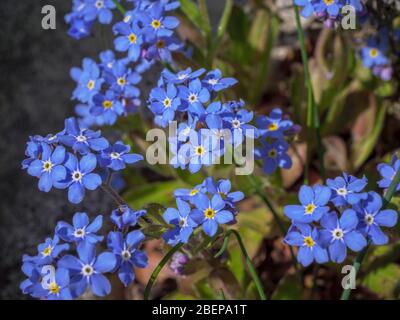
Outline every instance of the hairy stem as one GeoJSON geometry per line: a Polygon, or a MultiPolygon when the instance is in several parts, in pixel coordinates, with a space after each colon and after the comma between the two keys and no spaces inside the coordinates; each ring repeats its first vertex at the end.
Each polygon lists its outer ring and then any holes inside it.
{"type": "MultiPolygon", "coordinates": [[[[283,237],[286,235],[286,229],[278,213],[263,191],[261,189],[259,185],[253,176],[248,176],[249,179],[255,190],[255,192],[261,199],[264,202],[271,212],[274,218],[274,219],[278,226],[283,237]]],[[[294,265],[297,275],[300,281],[301,281],[302,278],[300,270],[297,263],[296,257],[294,253],[293,249],[290,245],[289,247],[290,251],[293,265],[294,265]]]]}
{"type": "Polygon", "coordinates": [[[163,258],[153,271],[147,284],[144,293],[144,300],[148,300],[150,295],[151,289],[156,280],[158,276],[158,275],[168,261],[169,261],[173,254],[183,247],[184,243],[179,243],[169,250],[168,252],[163,258]]]}
{"type": "Polygon", "coordinates": [[[311,160],[311,141],[314,135],[316,136],[317,140],[317,145],[321,176],[324,181],[325,177],[325,170],[323,158],[323,153],[324,153],[321,136],[319,115],[318,108],[316,104],[315,99],[311,77],[309,69],[308,57],[305,44],[305,39],[304,32],[301,25],[299,10],[298,6],[294,5],[295,17],[298,36],[300,44],[301,54],[304,70],[304,75],[307,86],[308,107],[307,108],[307,143],[308,149],[307,154],[307,158],[305,170],[305,184],[308,184],[309,178],[309,171],[311,160]]]}
{"type": "Polygon", "coordinates": [[[253,265],[244,245],[240,235],[236,230],[231,229],[225,234],[224,238],[224,242],[222,247],[219,252],[214,257],[218,257],[223,254],[227,247],[229,242],[229,238],[232,234],[235,235],[242,253],[245,258],[246,264],[248,268],[250,274],[255,284],[261,300],[266,300],[266,295],[265,293],[261,282],[253,265]]]}
{"type": "Polygon", "coordinates": [[[110,183],[105,183],[101,185],[101,188],[112,197],[117,204],[119,206],[126,205],[126,203],[124,199],[118,194],[118,192],[113,189],[109,184],[110,183]]]}
{"type": "Polygon", "coordinates": [[[121,3],[118,2],[118,0],[113,0],[114,4],[115,4],[117,9],[119,10],[122,15],[125,15],[126,11],[126,10],[121,3]]]}

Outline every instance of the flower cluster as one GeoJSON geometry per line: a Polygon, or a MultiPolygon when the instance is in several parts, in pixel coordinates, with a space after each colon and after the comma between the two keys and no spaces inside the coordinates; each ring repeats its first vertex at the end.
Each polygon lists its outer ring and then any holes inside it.
{"type": "Polygon", "coordinates": [[[381,79],[387,81],[392,79],[393,70],[390,59],[388,58],[389,44],[389,37],[386,29],[383,29],[378,32],[376,36],[371,37],[366,40],[366,44],[360,49],[360,54],[364,67],[371,69],[373,74],[381,79]]]}
{"type": "MultiPolygon", "coordinates": [[[[392,157],[391,162],[390,164],[384,163],[378,164],[377,169],[380,174],[382,178],[382,179],[378,181],[378,186],[383,189],[387,189],[390,185],[395,177],[396,173],[400,168],[400,161],[395,153],[392,157]]],[[[396,187],[396,191],[400,191],[400,184],[396,187]]]]}
{"type": "Polygon", "coordinates": [[[342,10],[345,6],[349,6],[353,7],[355,12],[359,14],[363,12],[365,8],[363,2],[360,0],[294,0],[295,5],[302,7],[301,14],[304,18],[308,18],[314,14],[320,19],[324,21],[325,26],[329,27],[333,27],[336,22],[340,21],[343,16],[342,14],[342,10]]]}
{"type": "MultiPolygon", "coordinates": [[[[71,98],[80,102],[76,107],[76,112],[80,118],[80,123],[86,127],[108,125],[113,125],[119,116],[125,116],[130,113],[135,113],[140,105],[140,91],[137,86],[142,79],[141,74],[147,71],[158,60],[173,63],[171,52],[181,50],[183,46],[173,35],[173,30],[178,26],[179,22],[175,17],[166,15],[168,11],[175,9],[179,6],[179,2],[157,1],[136,1],[134,9],[126,12],[123,21],[118,22],[112,27],[115,35],[114,45],[116,51],[126,56],[119,58],[111,49],[99,54],[100,63],[88,58],[84,58],[81,69],[76,67],[71,69],[71,76],[77,85],[71,98]]],[[[115,8],[113,0],[79,0],[74,3],[74,12],[67,16],[73,25],[72,29],[86,33],[80,25],[84,23],[91,25],[96,16],[86,13],[90,9],[101,7],[98,11],[100,22],[103,22],[101,11],[111,15],[110,8],[115,8]]]]}
{"type": "Polygon", "coordinates": [[[190,172],[194,173],[200,170],[203,165],[208,166],[214,164],[218,158],[224,154],[228,145],[236,147],[242,143],[245,136],[256,137],[256,128],[249,124],[253,118],[253,113],[245,109],[243,101],[232,101],[224,103],[217,100],[218,93],[238,83],[234,78],[223,78],[220,70],[216,69],[207,73],[201,78],[206,70],[202,69],[193,71],[189,68],[174,74],[165,68],[158,82],[158,86],[151,91],[149,101],[149,108],[155,116],[155,123],[163,128],[176,121],[178,125],[175,136],[169,138],[171,152],[175,155],[171,162],[174,167],[184,169],[188,166],[190,172]]]}
{"type": "Polygon", "coordinates": [[[30,137],[25,151],[27,158],[22,163],[22,168],[27,170],[28,174],[38,178],[38,187],[40,191],[49,192],[53,186],[58,189],[68,189],[68,198],[71,203],[79,203],[83,200],[86,189],[91,190],[97,189],[103,182],[109,174],[104,175],[104,170],[107,174],[110,171],[118,171],[124,168],[126,164],[133,164],[143,159],[142,155],[129,153],[130,147],[120,142],[110,145],[108,140],[101,136],[101,131],[94,131],[87,129],[83,129],[75,118],[69,118],[65,120],[65,128],[59,133],[45,137],[37,136],[30,137]]]}
{"type": "Polygon", "coordinates": [[[310,265],[314,260],[318,263],[324,263],[330,260],[337,263],[342,263],[347,255],[347,249],[357,252],[361,250],[370,242],[376,245],[382,245],[388,243],[388,237],[382,232],[381,227],[393,227],[397,222],[398,215],[396,211],[389,209],[382,209],[382,197],[374,191],[363,192],[368,182],[365,177],[359,179],[345,173],[342,176],[327,180],[327,186],[315,185],[314,187],[302,186],[299,193],[300,205],[289,205],[284,208],[285,215],[292,220],[292,224],[284,240],[289,245],[299,247],[297,259],[304,266],[310,265]]]}
{"type": "Polygon", "coordinates": [[[174,227],[163,234],[163,239],[170,245],[175,245],[178,243],[187,243],[194,230],[201,227],[208,236],[213,237],[217,233],[219,225],[228,224],[232,224],[236,222],[235,218],[237,211],[235,203],[243,199],[244,195],[241,191],[231,192],[231,182],[228,180],[220,180],[216,183],[213,178],[209,177],[204,180],[201,184],[196,186],[192,189],[179,189],[175,191],[174,195],[176,199],[177,208],[168,208],[163,215],[165,221],[174,227]]]}
{"type": "Polygon", "coordinates": [[[89,36],[90,34],[93,23],[97,20],[102,24],[109,24],[112,22],[113,16],[112,10],[116,8],[116,3],[112,0],[73,0],[72,12],[66,15],[65,18],[66,23],[70,25],[70,29],[68,30],[68,34],[75,39],[80,39],[89,36]]]}
{"type": "Polygon", "coordinates": [[[258,116],[256,120],[256,125],[258,129],[260,146],[255,149],[255,158],[263,161],[263,171],[267,174],[271,174],[276,171],[277,168],[289,169],[292,165],[292,161],[287,152],[289,148],[288,139],[300,131],[300,127],[296,125],[286,116],[284,116],[281,109],[276,108],[267,116],[258,116]]]}
{"type": "Polygon", "coordinates": [[[128,59],[116,59],[115,54],[110,50],[100,53],[100,64],[89,58],[85,58],[82,64],[82,68],[75,67],[71,69],[71,75],[77,86],[73,92],[72,99],[79,101],[75,111],[80,118],[80,124],[85,127],[108,125],[113,125],[120,116],[125,116],[129,113],[135,113],[140,104],[140,89],[136,86],[141,80],[141,74],[143,71],[140,64],[133,69],[129,65],[128,59]]]}
{"type": "Polygon", "coordinates": [[[27,278],[22,282],[20,287],[24,294],[29,294],[33,297],[52,300],[67,300],[76,298],[85,293],[88,288],[97,296],[103,297],[111,292],[110,282],[104,274],[118,271],[121,282],[127,287],[134,279],[134,267],[143,268],[147,266],[147,256],[137,248],[144,239],[144,235],[137,229],[125,234],[119,231],[113,231],[108,234],[107,242],[109,250],[96,255],[96,246],[103,241],[103,236],[97,234],[103,225],[103,218],[100,214],[91,223],[87,214],[83,212],[77,212],[73,217],[73,224],[62,221],[57,224],[54,237],[46,239],[46,241],[38,246],[38,254],[34,256],[24,256],[22,269],[27,278]],[[76,250],[77,256],[73,255],[76,250]]]}
{"type": "Polygon", "coordinates": [[[114,44],[117,51],[122,52],[126,52],[129,60],[135,62],[139,59],[143,58],[149,61],[157,59],[171,63],[172,61],[171,53],[182,48],[180,41],[173,36],[173,31],[179,24],[179,20],[172,16],[168,15],[168,12],[179,7],[179,1],[174,1],[168,4],[168,1],[136,1],[134,9],[126,13],[123,21],[117,23],[113,26],[113,30],[116,37],[114,44]]]}
{"type": "Polygon", "coordinates": [[[374,35],[368,36],[362,43],[361,48],[358,48],[359,55],[364,66],[372,71],[373,75],[378,77],[385,81],[392,79],[393,69],[388,53],[389,49],[390,37],[391,35],[395,43],[397,41],[399,32],[394,28],[392,36],[387,27],[392,24],[383,25],[380,17],[376,17],[370,12],[368,12],[366,5],[360,0],[294,0],[296,5],[302,7],[301,15],[307,19],[314,14],[324,21],[325,26],[330,28],[334,26],[336,22],[340,21],[344,18],[343,14],[348,14],[348,10],[344,10],[345,6],[349,6],[353,7],[355,12],[360,19],[360,23],[366,28],[362,28],[368,31],[368,25],[370,25],[372,30],[377,30],[374,35]]]}
{"type": "Polygon", "coordinates": [[[287,139],[299,130],[287,117],[282,115],[282,111],[278,108],[274,109],[269,116],[261,116],[255,119],[258,128],[251,124],[255,117],[253,113],[246,109],[243,100],[223,102],[218,100],[220,92],[238,83],[234,78],[224,78],[220,70],[216,69],[206,73],[204,69],[193,71],[189,67],[188,69],[175,73],[165,69],[158,82],[158,86],[151,91],[148,106],[154,115],[154,120],[156,124],[164,128],[172,124],[177,123],[175,135],[169,137],[170,150],[174,155],[170,162],[175,168],[188,169],[193,173],[198,172],[202,166],[209,166],[216,163],[228,150],[232,150],[242,145],[246,138],[259,139],[262,146],[254,150],[256,158],[264,160],[264,171],[269,174],[275,171],[277,167],[286,168],[291,168],[291,160],[287,154],[288,146],[287,139]]]}

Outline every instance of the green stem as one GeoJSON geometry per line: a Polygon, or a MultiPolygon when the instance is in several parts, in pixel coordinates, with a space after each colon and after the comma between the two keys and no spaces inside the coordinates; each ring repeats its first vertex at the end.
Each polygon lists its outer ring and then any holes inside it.
{"type": "Polygon", "coordinates": [[[238,242],[243,255],[245,258],[246,263],[250,274],[255,284],[261,299],[262,300],[266,300],[266,295],[264,291],[263,287],[255,269],[247,252],[240,235],[236,230],[231,229],[225,234],[224,238],[224,242],[222,247],[219,252],[215,255],[216,258],[223,254],[227,247],[229,242],[229,238],[231,234],[235,235],[238,242]]]}
{"type": "Polygon", "coordinates": [[[305,81],[307,85],[308,106],[307,111],[307,146],[308,144],[307,158],[305,170],[305,184],[308,184],[309,174],[309,170],[311,159],[311,153],[310,142],[313,136],[311,129],[314,129],[314,133],[317,139],[318,156],[320,163],[320,170],[322,179],[325,180],[325,170],[323,158],[323,148],[320,130],[320,124],[318,108],[316,104],[315,99],[311,77],[309,67],[308,57],[305,44],[305,39],[304,32],[301,25],[299,10],[298,6],[294,5],[295,17],[298,36],[300,44],[301,53],[302,61],[304,67],[304,71],[305,81]]]}
{"type": "Polygon", "coordinates": [[[113,0],[113,1],[117,8],[123,16],[124,14],[125,16],[126,10],[123,6],[123,5],[118,2],[118,0],[113,0]]]}
{"type": "MultiPolygon", "coordinates": [[[[396,173],[396,174],[391,183],[387,191],[384,196],[384,203],[382,209],[383,211],[389,205],[392,198],[393,197],[400,182],[400,168],[396,173]]],[[[363,250],[358,253],[353,264],[353,267],[355,271],[355,276],[357,276],[358,272],[360,269],[362,263],[367,253],[370,243],[368,243],[368,244],[363,250]]],[[[350,296],[352,288],[346,288],[348,289],[344,289],[341,296],[341,300],[348,300],[350,296]]]]}
{"type": "MultiPolygon", "coordinates": [[[[278,226],[283,237],[286,235],[286,229],[283,223],[273,205],[262,191],[257,182],[254,178],[253,176],[247,176],[249,179],[255,190],[255,193],[259,196],[269,209],[273,215],[274,219],[278,226]]],[[[302,278],[300,270],[298,266],[295,254],[293,249],[290,245],[289,247],[290,251],[293,265],[294,265],[296,272],[297,275],[300,281],[301,281],[302,278]]]]}
{"type": "Polygon", "coordinates": [[[179,243],[169,250],[168,252],[163,258],[153,271],[147,284],[144,293],[144,300],[148,300],[150,295],[151,289],[156,280],[158,276],[158,275],[165,265],[169,260],[175,252],[176,252],[183,247],[184,243],[179,243]]]}
{"type": "Polygon", "coordinates": [[[104,184],[103,185],[102,183],[101,188],[112,197],[117,204],[119,206],[126,205],[126,203],[124,199],[118,194],[118,192],[113,189],[109,184],[109,182],[104,184]]]}
{"type": "Polygon", "coordinates": [[[208,53],[207,62],[211,69],[212,68],[215,56],[216,56],[218,49],[220,43],[228,25],[229,20],[232,12],[233,4],[233,0],[226,0],[224,10],[217,29],[217,34],[216,39],[212,42],[211,47],[208,53]]]}

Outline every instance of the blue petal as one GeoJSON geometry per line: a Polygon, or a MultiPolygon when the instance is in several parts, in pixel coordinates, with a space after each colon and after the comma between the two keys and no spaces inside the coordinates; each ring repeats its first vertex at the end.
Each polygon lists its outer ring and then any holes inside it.
{"type": "Polygon", "coordinates": [[[104,275],[100,274],[93,274],[90,278],[90,280],[91,288],[94,294],[98,296],[104,296],[108,295],[111,291],[111,285],[107,278],[104,275]]]}
{"type": "Polygon", "coordinates": [[[128,262],[127,262],[122,263],[122,264],[118,274],[119,278],[126,288],[133,280],[134,280],[135,276],[133,269],[133,266],[128,262]]]}
{"type": "Polygon", "coordinates": [[[135,163],[139,161],[143,160],[143,156],[139,154],[126,154],[122,156],[122,158],[126,163],[131,164],[135,163]]]}
{"type": "Polygon", "coordinates": [[[44,172],[41,176],[39,180],[38,185],[39,190],[46,192],[49,192],[52,186],[52,180],[51,176],[48,172],[44,172]]]}
{"type": "Polygon", "coordinates": [[[347,246],[352,250],[356,252],[361,251],[367,244],[367,242],[365,238],[360,232],[356,231],[352,231],[350,232],[349,232],[344,235],[344,239],[347,246]]]}
{"type": "Polygon", "coordinates": [[[84,212],[77,212],[73,217],[73,223],[74,227],[79,229],[87,226],[89,222],[89,219],[86,213],[84,212]]]}
{"type": "Polygon", "coordinates": [[[75,257],[71,255],[65,255],[65,256],[61,258],[61,259],[58,263],[58,267],[60,268],[64,268],[76,271],[80,271],[82,266],[80,260],[75,257]]]}
{"type": "Polygon", "coordinates": [[[329,261],[328,251],[325,249],[324,249],[317,245],[316,244],[313,248],[313,251],[316,262],[320,264],[325,263],[329,261]]]}
{"type": "Polygon", "coordinates": [[[53,182],[58,182],[65,179],[67,171],[66,171],[65,167],[61,166],[62,165],[58,165],[54,167],[53,167],[51,171],[51,177],[53,182]]]}
{"type": "Polygon", "coordinates": [[[357,215],[355,211],[351,209],[346,209],[343,213],[339,221],[340,223],[341,228],[346,231],[347,230],[351,230],[355,228],[358,224],[359,221],[357,215]]]}
{"type": "Polygon", "coordinates": [[[177,224],[179,221],[179,215],[180,217],[178,210],[177,210],[174,208],[169,208],[164,212],[163,217],[166,222],[170,224],[177,224]]]}
{"type": "Polygon", "coordinates": [[[92,171],[96,168],[97,162],[96,156],[94,154],[90,153],[82,157],[82,158],[79,163],[82,173],[88,173],[92,171]]]}
{"type": "Polygon", "coordinates": [[[397,224],[398,214],[395,210],[388,209],[386,210],[381,211],[375,216],[374,220],[378,225],[386,227],[392,227],[396,225],[397,224]]]}
{"type": "Polygon", "coordinates": [[[143,252],[139,250],[135,250],[135,251],[131,260],[132,261],[133,261],[136,267],[142,268],[146,268],[148,264],[148,259],[147,255],[143,252]]]}
{"type": "Polygon", "coordinates": [[[300,263],[305,267],[309,266],[313,261],[314,257],[313,258],[313,254],[309,248],[302,246],[304,247],[300,247],[298,253],[297,258],[300,263]]]}
{"type": "Polygon", "coordinates": [[[29,166],[27,171],[29,175],[36,177],[39,177],[41,174],[43,170],[43,162],[40,160],[34,160],[29,166]]]}
{"type": "Polygon", "coordinates": [[[110,252],[103,252],[97,257],[96,261],[93,266],[95,270],[96,271],[102,273],[109,272],[113,270],[117,262],[114,254],[110,252]]]}
{"type": "Polygon", "coordinates": [[[212,208],[216,211],[218,211],[224,208],[225,207],[225,203],[222,199],[222,198],[219,194],[215,194],[212,198],[211,200],[211,204],[212,208]]]}
{"type": "Polygon", "coordinates": [[[303,185],[300,190],[299,193],[299,199],[302,205],[306,206],[314,202],[314,192],[312,188],[308,186],[303,185]]]}
{"type": "Polygon", "coordinates": [[[97,232],[101,227],[102,226],[103,218],[101,215],[99,215],[87,226],[86,231],[87,231],[91,233],[97,232]]]}
{"type": "Polygon", "coordinates": [[[314,188],[315,198],[315,204],[318,206],[323,206],[327,204],[330,199],[331,195],[331,189],[327,187],[318,185],[317,184],[314,188]]]}
{"type": "Polygon", "coordinates": [[[197,210],[199,209],[195,209],[191,211],[190,216],[196,223],[200,224],[204,221],[205,217],[204,216],[203,211],[197,210]]]}
{"type": "Polygon", "coordinates": [[[340,240],[336,240],[329,246],[329,250],[330,256],[332,260],[333,261],[337,263],[342,263],[346,257],[347,253],[346,245],[341,241],[340,240]]]}
{"type": "Polygon", "coordinates": [[[142,242],[145,238],[144,234],[140,231],[138,230],[134,230],[127,234],[126,238],[126,242],[130,248],[137,248],[137,247],[141,241],[142,242]]]}
{"type": "Polygon", "coordinates": [[[95,258],[95,246],[91,244],[84,242],[82,242],[83,245],[78,246],[77,250],[79,257],[82,261],[83,263],[88,264],[92,264],[95,258]]]}
{"type": "Polygon", "coordinates": [[[101,177],[97,174],[93,173],[88,173],[90,174],[85,174],[82,179],[83,184],[85,187],[86,188],[90,190],[94,190],[98,188],[102,183],[102,181],[101,177]]]}
{"type": "Polygon", "coordinates": [[[186,202],[178,198],[176,201],[179,211],[183,217],[187,217],[191,210],[190,205],[186,202]]]}
{"type": "Polygon", "coordinates": [[[336,213],[332,212],[326,214],[322,217],[320,222],[322,227],[323,227],[329,230],[334,230],[338,225],[338,218],[336,213]]]}
{"type": "Polygon", "coordinates": [[[304,221],[308,219],[307,218],[305,215],[305,210],[303,206],[299,205],[289,205],[284,207],[284,214],[290,219],[294,221],[302,222],[306,222],[304,221]]]}
{"type": "Polygon", "coordinates": [[[61,146],[57,146],[55,150],[53,152],[51,156],[51,162],[54,164],[61,164],[65,159],[66,155],[65,148],[61,146]]]}
{"type": "Polygon", "coordinates": [[[109,145],[108,141],[104,138],[100,137],[102,138],[97,138],[91,139],[89,140],[89,144],[92,149],[96,151],[101,151],[109,147],[109,145]]]}
{"type": "Polygon", "coordinates": [[[234,216],[233,215],[230,211],[224,210],[220,211],[218,211],[215,216],[215,220],[220,224],[223,224],[228,223],[234,220],[234,216]]]}
{"type": "Polygon", "coordinates": [[[291,231],[293,232],[288,232],[284,240],[284,242],[291,246],[297,246],[299,247],[303,245],[304,243],[304,238],[300,233],[296,231],[291,231]]]}
{"type": "Polygon", "coordinates": [[[77,182],[76,183],[72,183],[68,190],[68,200],[72,203],[76,204],[81,202],[84,196],[84,189],[81,183],[77,182]]]}
{"type": "Polygon", "coordinates": [[[372,241],[374,245],[384,245],[388,243],[389,239],[387,235],[383,233],[379,226],[375,225],[371,225],[369,230],[368,234],[371,238],[372,241]]]}
{"type": "Polygon", "coordinates": [[[218,225],[216,221],[212,219],[206,219],[203,224],[202,226],[204,231],[208,236],[213,237],[217,231],[218,227],[218,225]]]}

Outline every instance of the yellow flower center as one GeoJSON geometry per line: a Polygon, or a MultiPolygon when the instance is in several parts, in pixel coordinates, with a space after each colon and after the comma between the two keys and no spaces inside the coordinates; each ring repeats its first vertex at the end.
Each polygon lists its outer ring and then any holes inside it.
{"type": "Polygon", "coordinates": [[[49,291],[53,294],[58,294],[60,290],[60,289],[59,285],[55,282],[53,282],[49,284],[49,291]]]}
{"type": "Polygon", "coordinates": [[[277,150],[275,149],[271,149],[268,153],[269,157],[272,158],[276,158],[277,154],[277,150]]]}
{"type": "Polygon", "coordinates": [[[105,100],[103,103],[103,107],[106,109],[110,109],[113,105],[113,102],[109,100],[105,100]]]}
{"type": "Polygon", "coordinates": [[[310,204],[306,206],[305,211],[306,214],[313,214],[314,211],[316,207],[314,204],[310,204]]]}
{"type": "Polygon", "coordinates": [[[196,195],[199,191],[196,189],[194,189],[190,191],[189,195],[192,196],[196,195]]]}
{"type": "Polygon", "coordinates": [[[128,37],[129,40],[131,44],[135,44],[137,40],[137,36],[133,33],[131,33],[128,37]]]}
{"type": "Polygon", "coordinates": [[[50,256],[50,255],[52,251],[52,248],[49,244],[49,246],[45,248],[42,252],[42,255],[45,257],[50,256]]]}
{"type": "Polygon", "coordinates": [[[304,238],[304,243],[307,247],[311,248],[313,247],[315,243],[313,239],[309,236],[308,236],[304,238]]]}
{"type": "Polygon", "coordinates": [[[161,27],[161,21],[156,19],[155,19],[151,22],[151,26],[155,29],[157,29],[161,27]]]}
{"type": "Polygon", "coordinates": [[[202,146],[198,146],[197,148],[196,146],[195,153],[198,155],[203,155],[205,151],[205,150],[202,146]]]}
{"type": "Polygon", "coordinates": [[[126,82],[125,78],[118,78],[117,81],[118,85],[122,86],[126,84],[126,82]]]}
{"type": "Polygon", "coordinates": [[[377,57],[379,52],[378,49],[374,48],[370,49],[370,56],[373,58],[377,57]]]}
{"type": "Polygon", "coordinates": [[[46,161],[43,163],[43,167],[44,171],[49,172],[51,171],[53,165],[52,164],[50,160],[47,161],[46,161]]]}
{"type": "Polygon", "coordinates": [[[332,5],[333,3],[334,5],[334,0],[324,0],[324,3],[328,6],[332,5]]]}
{"type": "Polygon", "coordinates": [[[206,208],[208,209],[204,210],[204,216],[208,219],[213,219],[215,215],[215,210],[214,210],[211,208],[206,208]]]}
{"type": "Polygon", "coordinates": [[[165,41],[163,40],[159,40],[156,44],[157,48],[160,49],[164,48],[165,46],[165,41]]]}
{"type": "Polygon", "coordinates": [[[274,131],[278,130],[278,125],[275,123],[271,123],[270,125],[269,123],[268,130],[270,131],[274,131]]]}
{"type": "Polygon", "coordinates": [[[171,99],[169,98],[165,98],[163,102],[164,107],[167,108],[171,106],[171,99]]]}
{"type": "Polygon", "coordinates": [[[92,80],[90,80],[87,85],[87,87],[90,91],[91,90],[94,88],[95,84],[96,83],[92,80]]]}

